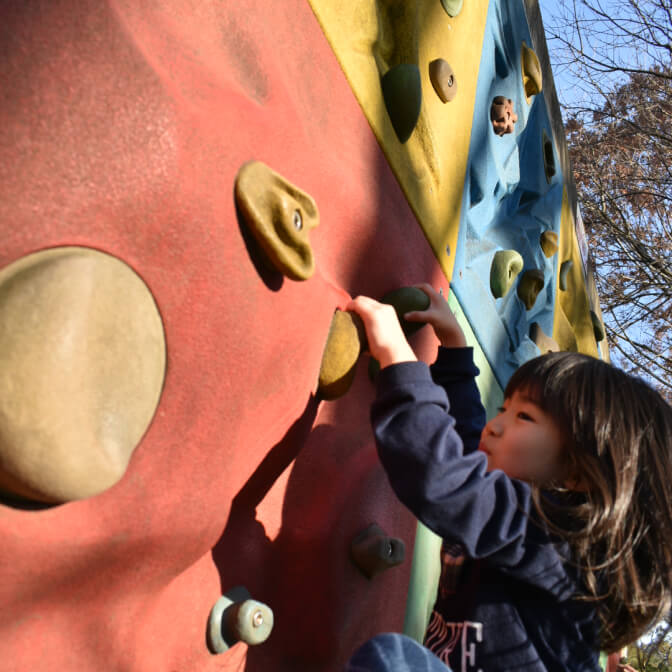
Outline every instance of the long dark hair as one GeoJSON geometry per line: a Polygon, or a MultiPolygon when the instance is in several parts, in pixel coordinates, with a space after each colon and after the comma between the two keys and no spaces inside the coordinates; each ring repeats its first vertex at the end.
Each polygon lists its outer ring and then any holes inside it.
{"type": "Polygon", "coordinates": [[[520,389],[554,419],[566,439],[567,472],[582,495],[578,498],[559,484],[549,486],[555,491],[550,499],[535,489],[535,503],[550,530],[568,541],[585,582],[586,598],[594,602],[601,628],[601,647],[611,652],[635,641],[670,609],[672,585],[672,410],[659,393],[643,381],[603,361],[581,354],[564,352],[547,354],[529,361],[514,373],[505,390],[507,398],[520,389]],[[567,504],[561,515],[557,505],[558,500],[567,504]]]}

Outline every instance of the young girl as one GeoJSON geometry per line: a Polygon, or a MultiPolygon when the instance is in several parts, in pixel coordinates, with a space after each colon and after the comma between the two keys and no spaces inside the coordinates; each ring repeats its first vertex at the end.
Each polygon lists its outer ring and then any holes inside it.
{"type": "Polygon", "coordinates": [[[424,644],[455,671],[544,670],[598,671],[598,650],[611,652],[637,639],[669,609],[672,583],[672,410],[653,388],[603,361],[576,353],[550,353],[526,363],[512,377],[505,390],[505,402],[497,415],[487,423],[474,379],[478,373],[462,333],[444,298],[428,285],[420,285],[430,298],[428,311],[406,314],[406,320],[431,323],[442,346],[431,370],[414,356],[391,307],[360,296],[347,307],[361,316],[366,328],[370,352],[381,364],[372,421],[380,458],[398,498],[426,525],[443,538],[441,586],[424,644]]]}

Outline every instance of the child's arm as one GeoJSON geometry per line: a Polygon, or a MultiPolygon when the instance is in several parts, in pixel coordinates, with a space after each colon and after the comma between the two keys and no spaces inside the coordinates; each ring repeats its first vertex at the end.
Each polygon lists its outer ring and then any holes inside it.
{"type": "Polygon", "coordinates": [[[410,322],[422,322],[430,324],[433,328],[438,339],[443,347],[449,348],[466,347],[466,340],[464,334],[449,306],[444,296],[437,291],[429,283],[423,283],[415,286],[427,294],[430,300],[430,305],[427,310],[410,312],[404,315],[404,319],[410,322]]]}

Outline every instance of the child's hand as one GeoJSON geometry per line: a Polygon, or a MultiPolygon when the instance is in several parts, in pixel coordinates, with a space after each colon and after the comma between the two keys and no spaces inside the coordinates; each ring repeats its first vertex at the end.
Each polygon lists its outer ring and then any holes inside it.
{"type": "Polygon", "coordinates": [[[430,285],[426,283],[415,285],[427,294],[430,300],[430,305],[427,310],[410,312],[404,315],[404,319],[410,322],[425,322],[433,326],[436,335],[442,345],[447,348],[466,347],[466,341],[464,334],[449,306],[445,298],[430,285]]]}
{"type": "Polygon", "coordinates": [[[356,313],[361,317],[366,330],[370,354],[377,359],[382,369],[392,364],[409,361],[418,361],[407,341],[399,323],[394,308],[390,305],[380,303],[371,298],[364,296],[359,296],[348,304],[347,309],[356,313]]]}

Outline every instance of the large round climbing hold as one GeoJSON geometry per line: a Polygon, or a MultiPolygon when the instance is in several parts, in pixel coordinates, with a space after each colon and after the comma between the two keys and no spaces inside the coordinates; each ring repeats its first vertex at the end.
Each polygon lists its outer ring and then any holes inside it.
{"type": "Polygon", "coordinates": [[[418,121],[421,108],[422,96],[420,72],[418,66],[414,64],[402,63],[390,69],[382,78],[381,83],[384,102],[392,125],[400,142],[405,143],[411,135],[418,121]]]}
{"type": "Polygon", "coordinates": [[[149,288],[131,268],[115,257],[87,248],[67,247],[44,250],[21,258],[0,271],[0,477],[0,490],[28,500],[55,503],[85,498],[103,492],[122,478],[131,456],[148,427],[158,405],[164,379],[166,355],[162,321],[149,288]]]}
{"type": "Polygon", "coordinates": [[[544,287],[544,274],[541,270],[535,269],[531,269],[522,274],[518,284],[517,293],[528,311],[533,307],[538,295],[544,287]]]}
{"type": "Polygon", "coordinates": [[[515,250],[500,250],[495,253],[491,266],[490,275],[490,286],[492,294],[496,298],[501,298],[507,294],[524,265],[522,256],[515,250]]]}

